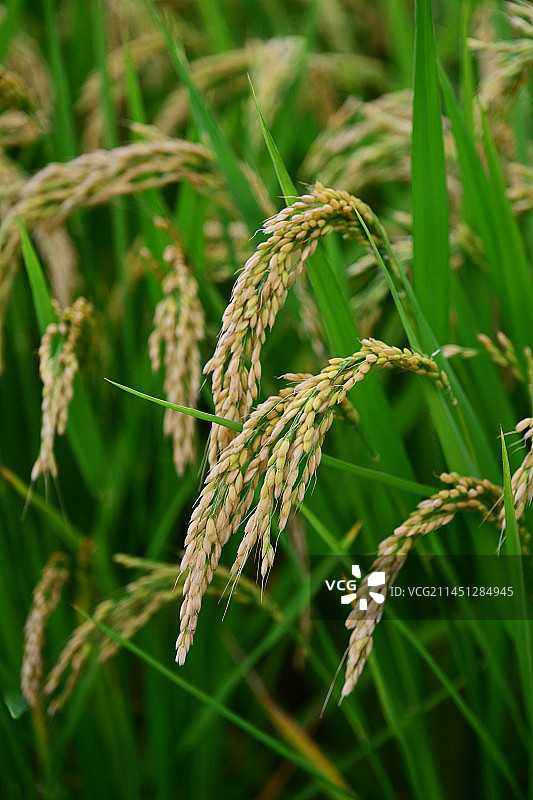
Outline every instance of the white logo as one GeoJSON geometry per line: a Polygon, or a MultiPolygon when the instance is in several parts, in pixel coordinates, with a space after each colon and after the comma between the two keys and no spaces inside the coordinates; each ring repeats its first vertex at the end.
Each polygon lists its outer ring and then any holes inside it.
{"type": "MultiPolygon", "coordinates": [[[[357,585],[355,580],[350,580],[330,581],[326,580],[326,584],[329,591],[333,589],[336,584],[338,591],[350,590],[348,594],[342,594],[340,599],[343,606],[354,602],[357,598],[356,589],[357,585]]],[[[386,573],[383,571],[376,571],[369,574],[367,578],[367,585],[370,587],[377,587],[385,585],[386,581],[386,573]]],[[[369,594],[370,598],[379,604],[383,604],[385,600],[385,596],[381,593],[370,591],[369,594]]],[[[354,578],[361,579],[361,570],[359,565],[352,565],[351,571],[354,578]]],[[[359,598],[359,610],[367,611],[368,603],[366,598],[359,598]]]]}

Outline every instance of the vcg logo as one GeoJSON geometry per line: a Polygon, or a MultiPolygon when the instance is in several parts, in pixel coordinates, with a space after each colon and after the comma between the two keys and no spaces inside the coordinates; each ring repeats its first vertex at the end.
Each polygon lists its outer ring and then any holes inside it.
{"type": "MultiPolygon", "coordinates": [[[[334,588],[343,593],[340,598],[341,605],[346,605],[354,602],[357,598],[357,585],[356,580],[349,579],[331,580],[325,579],[326,588],[331,592],[334,588]]],[[[366,582],[368,587],[377,587],[385,585],[386,581],[386,573],[383,571],[376,571],[369,574],[366,582]]],[[[376,603],[381,604],[385,602],[385,596],[377,592],[369,591],[369,595],[376,603]]],[[[361,570],[359,565],[352,565],[351,571],[354,578],[361,579],[361,570]]],[[[366,598],[359,598],[359,609],[365,611],[368,607],[368,603],[366,598]]]]}

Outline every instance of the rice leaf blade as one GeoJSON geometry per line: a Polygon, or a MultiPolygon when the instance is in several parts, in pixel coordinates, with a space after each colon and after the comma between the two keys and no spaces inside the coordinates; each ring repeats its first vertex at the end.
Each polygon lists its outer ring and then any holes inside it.
{"type": "Polygon", "coordinates": [[[435,41],[432,17],[431,0],[418,0],[415,4],[415,37],[412,160],[413,265],[415,291],[422,310],[427,317],[431,316],[433,329],[440,344],[449,340],[449,303],[450,287],[448,225],[448,205],[435,41]]]}
{"type": "Polygon", "coordinates": [[[34,247],[28,235],[23,223],[19,219],[19,227],[21,239],[21,245],[24,262],[31,290],[34,307],[40,335],[43,335],[48,325],[58,320],[51,302],[49,290],[46,281],[43,270],[34,247]]]}

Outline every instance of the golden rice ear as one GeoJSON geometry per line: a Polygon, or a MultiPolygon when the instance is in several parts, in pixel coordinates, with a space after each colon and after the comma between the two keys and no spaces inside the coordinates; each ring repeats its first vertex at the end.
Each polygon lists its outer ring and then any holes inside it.
{"type": "MultiPolygon", "coordinates": [[[[117,46],[107,54],[107,70],[113,102],[117,115],[127,116],[127,59],[140,78],[149,69],[153,89],[166,81],[171,67],[166,53],[164,38],[148,15],[143,15],[145,23],[149,28],[140,31],[139,35],[131,38],[126,49],[121,37],[117,42],[117,46]]],[[[105,146],[105,117],[101,105],[102,75],[99,69],[91,73],[81,88],[80,94],[76,104],[76,109],[83,118],[82,135],[83,150],[89,152],[105,146]]]]}
{"type": "Polygon", "coordinates": [[[54,444],[56,435],[64,435],[67,421],[69,405],[73,395],[74,379],[79,367],[76,346],[85,322],[93,313],[93,306],[84,297],[78,297],[72,306],[58,312],[58,322],[49,324],[43,336],[39,349],[39,371],[43,385],[42,398],[41,440],[39,455],[32,468],[31,477],[33,483],[40,475],[49,473],[52,477],[57,478],[57,467],[54,454],[54,444]]]}
{"type": "Polygon", "coordinates": [[[172,565],[123,554],[114,554],[114,562],[142,573],[120,592],[114,591],[112,597],[99,602],[91,613],[92,619],[86,620],[75,627],[46,678],[42,693],[48,700],[47,712],[52,715],[60,711],[68,700],[91,655],[97,652],[100,664],[114,656],[120,645],[101,631],[93,621],[103,623],[114,630],[124,639],[130,640],[137,631],[144,627],[159,609],[175,599],[173,580],[175,569],[172,565]]]}
{"type": "Polygon", "coordinates": [[[363,194],[369,187],[391,181],[409,182],[410,178],[410,152],[412,117],[412,90],[404,89],[385,94],[366,102],[352,95],[329,117],[327,124],[311,146],[301,169],[303,175],[319,174],[324,182],[343,186],[352,193],[363,194]]]}
{"type": "Polygon", "coordinates": [[[26,33],[19,33],[10,43],[5,64],[0,66],[0,148],[6,148],[23,146],[38,140],[49,130],[54,100],[54,91],[47,64],[41,53],[36,41],[26,33]]]}
{"type": "MultiPolygon", "coordinates": [[[[149,338],[148,347],[153,371],[161,367],[161,346],[164,346],[164,392],[167,400],[178,405],[196,408],[200,391],[201,369],[199,345],[204,337],[205,321],[203,309],[198,298],[198,287],[195,277],[187,264],[180,244],[176,241],[167,247],[162,257],[170,269],[162,281],[163,299],[157,304],[154,315],[153,330],[149,338]]],[[[195,461],[196,455],[194,444],[195,421],[193,417],[167,409],[164,416],[164,433],[172,437],[174,466],[178,475],[183,474],[187,465],[195,461]]]]}
{"type": "Polygon", "coordinates": [[[530,348],[525,348],[523,352],[525,363],[525,369],[520,361],[513,342],[501,331],[496,332],[496,340],[494,341],[488,336],[484,334],[478,334],[478,339],[485,348],[492,360],[497,366],[510,370],[515,379],[529,387],[532,385],[533,370],[533,366],[530,348]]]}
{"type": "Polygon", "coordinates": [[[46,623],[60,600],[62,590],[69,576],[68,558],[64,553],[52,553],[42,571],[40,579],[33,592],[32,604],[24,628],[24,647],[21,671],[21,686],[22,692],[30,706],[34,708],[38,705],[41,694],[41,687],[43,672],[43,652],[46,623]]]}
{"type": "MultiPolygon", "coordinates": [[[[381,240],[376,218],[368,205],[345,192],[325,188],[318,182],[310,193],[303,196],[264,223],[263,230],[268,239],[260,245],[246,263],[233,289],[231,300],[224,313],[222,327],[214,354],[204,368],[204,372],[212,374],[212,385],[216,415],[238,422],[246,417],[257,397],[261,373],[261,349],[266,337],[267,328],[273,327],[278,311],[283,307],[289,289],[304,269],[307,260],[315,251],[319,239],[335,230],[368,246],[368,241],[361,223],[361,217],[379,245],[381,240]]],[[[209,462],[211,467],[234,436],[230,430],[214,424],[210,437],[209,462]]]]}
{"type": "Polygon", "coordinates": [[[421,502],[407,520],[379,545],[378,554],[369,571],[359,586],[354,607],[347,617],[346,627],[352,631],[349,641],[342,697],[349,695],[354,689],[372,650],[374,632],[385,608],[372,599],[367,600],[367,611],[360,610],[357,606],[357,600],[368,597],[368,575],[373,572],[384,572],[386,577],[385,587],[379,590],[385,595],[393,584],[405,561],[409,552],[420,538],[447,525],[462,510],[479,512],[483,517],[483,521],[498,525],[499,517],[494,508],[503,498],[503,489],[486,480],[461,476],[456,473],[442,473],[439,478],[451,488],[441,490],[429,498],[421,502]]]}
{"type": "Polygon", "coordinates": [[[433,360],[406,349],[391,347],[377,340],[366,339],[361,342],[361,350],[346,358],[332,358],[318,375],[291,375],[298,383],[269,398],[250,415],[239,434],[228,444],[207,476],[201,495],[190,519],[180,573],[186,572],[180,616],[180,631],[176,644],[176,660],[182,665],[192,644],[203,597],[218,565],[223,546],[246,519],[243,537],[230,573],[230,581],[236,585],[253,547],[257,545],[259,553],[259,571],[263,585],[273,564],[276,549],[270,537],[273,514],[278,511],[278,530],[283,532],[292,510],[300,506],[320,463],[324,438],[332,423],[336,406],[342,404],[353,387],[374,369],[394,367],[426,375],[441,387],[447,386],[447,379],[433,360]],[[259,488],[259,499],[254,508],[254,491],[259,488]]]}

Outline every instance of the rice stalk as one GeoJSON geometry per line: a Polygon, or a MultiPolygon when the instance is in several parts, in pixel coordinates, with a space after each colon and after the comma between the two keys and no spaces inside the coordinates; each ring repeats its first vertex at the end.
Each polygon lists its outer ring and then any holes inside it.
{"type": "Polygon", "coordinates": [[[275,551],[270,534],[273,515],[278,509],[278,530],[283,532],[292,509],[300,505],[320,463],[324,437],[332,423],[335,406],[343,402],[352,388],[372,370],[394,367],[429,376],[440,388],[447,387],[447,377],[432,360],[407,349],[402,350],[372,339],[361,341],[361,350],[346,358],[333,358],[318,375],[307,377],[293,388],[288,387],[263,402],[246,420],[241,433],[228,443],[209,473],[189,523],[180,573],[187,572],[183,590],[180,631],[176,644],[176,662],[183,664],[193,640],[203,596],[217,568],[223,547],[246,518],[245,531],[229,576],[235,586],[252,549],[256,544],[259,552],[259,572],[264,583],[273,564],[275,551]],[[255,489],[259,490],[258,501],[253,509],[255,489]]]}

